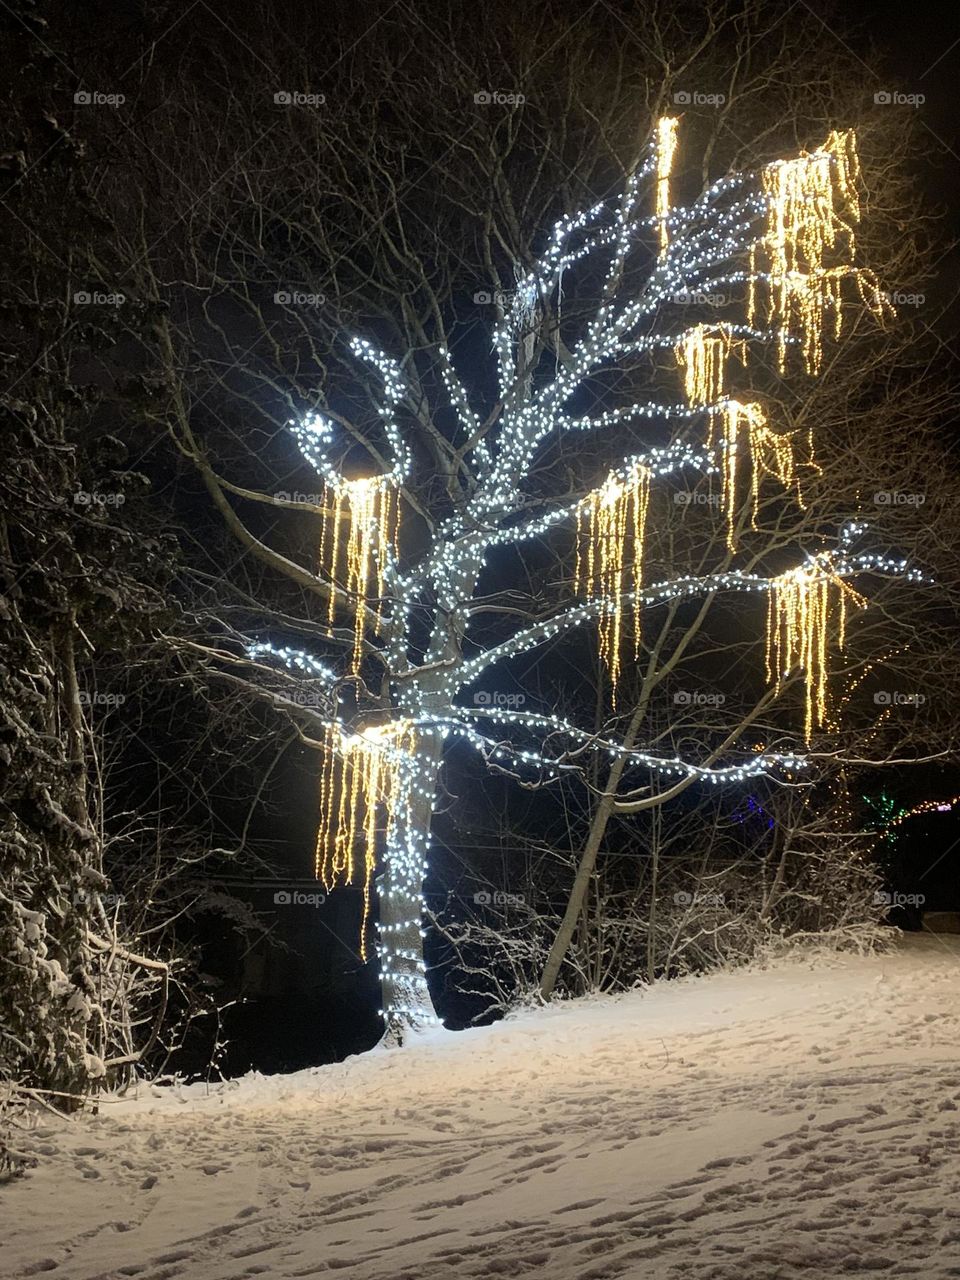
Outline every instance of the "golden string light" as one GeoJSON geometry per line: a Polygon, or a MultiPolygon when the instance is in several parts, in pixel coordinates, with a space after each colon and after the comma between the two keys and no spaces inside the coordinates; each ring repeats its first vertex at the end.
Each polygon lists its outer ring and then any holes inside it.
{"type": "MultiPolygon", "coordinates": [[[[854,226],[860,215],[857,187],[859,168],[854,131],[833,131],[817,151],[765,167],[761,179],[767,202],[767,223],[761,242],[751,248],[746,319],[751,328],[756,322],[758,288],[766,287],[766,323],[777,326],[778,364],[783,373],[790,334],[797,333],[807,373],[818,374],[822,360],[822,333],[828,313],[832,312],[834,337],[841,336],[841,284],[852,275],[866,304],[879,316],[889,307],[870,273],[852,266],[855,251],[854,226]]],[[[728,361],[734,352],[746,364],[746,346],[729,325],[700,323],[683,333],[674,346],[688,405],[708,411],[707,447],[713,449],[719,426],[723,504],[729,551],[734,551],[740,469],[747,453],[751,469],[750,492],[752,528],[757,526],[762,477],[773,476],[787,489],[797,480],[797,460],[792,435],[772,430],[760,405],[728,398],[728,361]]],[[[799,664],[805,678],[805,736],[809,742],[814,726],[822,727],[827,715],[827,637],[835,614],[839,617],[839,645],[844,647],[847,604],[865,605],[865,599],[816,560],[773,581],[770,592],[766,648],[767,675],[778,684],[799,664]]]]}
{"type": "MultiPolygon", "coordinates": [[[[760,405],[729,400],[724,403],[718,413],[722,424],[722,501],[727,523],[727,546],[730,551],[735,551],[735,523],[739,504],[737,483],[742,441],[745,436],[751,471],[751,527],[757,530],[761,479],[766,474],[777,479],[784,488],[790,487],[797,478],[796,456],[792,436],[772,430],[760,405]]],[[[798,500],[802,509],[803,499],[798,486],[798,500]]]]}
{"type": "Polygon", "coordinates": [[[385,476],[338,481],[324,486],[324,509],[320,543],[320,569],[328,577],[331,587],[327,620],[333,622],[338,594],[344,594],[354,612],[354,645],[352,659],[352,673],[357,674],[360,668],[367,607],[366,598],[372,589],[375,599],[370,607],[374,615],[374,632],[378,634],[381,623],[385,573],[389,549],[396,546],[399,521],[399,503],[396,488],[385,476]],[[341,554],[346,562],[341,587],[337,586],[341,554]],[[342,520],[349,521],[346,539],[341,534],[342,520]]]}
{"type": "Polygon", "coordinates": [[[320,824],[316,842],[315,873],[329,893],[336,885],[363,883],[363,910],[360,938],[361,959],[366,960],[368,923],[377,853],[378,816],[382,813],[388,834],[406,795],[402,775],[404,756],[412,755],[416,739],[410,721],[400,720],[366,728],[355,734],[347,734],[337,725],[331,725],[325,730],[323,763],[320,784],[320,824]]]}
{"type": "Polygon", "coordinates": [[[848,603],[863,609],[868,601],[825,566],[818,557],[807,564],[790,570],[773,579],[770,586],[766,642],[766,675],[779,692],[786,677],[797,667],[803,668],[805,684],[804,738],[809,744],[814,726],[822,727],[828,715],[827,654],[828,635],[833,619],[837,617],[837,641],[841,651],[845,645],[848,603]]]}
{"type": "MultiPolygon", "coordinates": [[[[762,186],[767,199],[767,226],[759,247],[765,266],[768,323],[778,325],[778,363],[781,374],[785,368],[789,334],[798,333],[806,372],[818,374],[822,361],[822,336],[827,313],[832,313],[834,338],[839,338],[842,326],[841,286],[844,279],[853,277],[865,304],[879,319],[891,308],[870,272],[852,265],[855,249],[854,225],[859,221],[860,210],[857,189],[859,166],[854,130],[833,131],[817,150],[768,165],[762,171],[762,186]],[[841,261],[829,266],[829,258],[836,253],[841,261]]],[[[758,254],[756,245],[751,248],[747,306],[748,323],[752,324],[757,310],[758,254]]]]}
{"type": "Polygon", "coordinates": [[[661,117],[657,123],[656,160],[656,215],[658,222],[660,255],[665,254],[669,241],[669,234],[667,221],[671,207],[670,188],[670,180],[677,144],[677,130],[679,122],[676,117],[661,117]]]}
{"type": "MultiPolygon", "coordinates": [[[[705,324],[701,323],[683,333],[674,348],[676,360],[684,371],[684,388],[688,403],[692,407],[716,406],[726,398],[727,382],[727,361],[733,352],[745,363],[745,343],[733,335],[730,326],[723,324],[705,324]]],[[[708,417],[708,448],[712,447],[714,422],[718,410],[711,408],[708,417]]]]}
{"type": "Polygon", "coordinates": [[[623,632],[624,595],[632,589],[633,595],[635,656],[639,653],[641,622],[641,598],[644,545],[651,475],[649,468],[635,463],[625,474],[610,473],[603,485],[585,498],[577,507],[575,590],[589,598],[601,598],[607,601],[599,617],[600,654],[610,673],[615,705],[617,681],[620,673],[623,632]]]}
{"type": "Polygon", "coordinates": [[[933,799],[924,801],[899,814],[886,825],[888,830],[897,827],[910,818],[933,812],[952,812],[956,806],[960,805],[960,795],[956,795],[944,800],[933,799]]]}
{"type": "Polygon", "coordinates": [[[751,465],[752,527],[756,528],[762,475],[776,476],[786,488],[796,479],[796,461],[792,438],[771,429],[760,405],[727,399],[727,361],[734,352],[744,364],[746,360],[745,342],[735,337],[729,325],[701,323],[683,333],[674,348],[676,360],[683,370],[685,395],[690,406],[708,408],[707,448],[713,449],[715,441],[716,423],[720,424],[722,455],[722,501],[727,523],[727,546],[733,552],[736,514],[738,506],[737,476],[745,442],[751,465]]]}

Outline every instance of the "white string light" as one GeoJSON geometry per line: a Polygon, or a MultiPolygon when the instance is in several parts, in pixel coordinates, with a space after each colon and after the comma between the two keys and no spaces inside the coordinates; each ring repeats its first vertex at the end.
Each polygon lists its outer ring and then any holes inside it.
{"type": "MultiPolygon", "coordinates": [[[[499,767],[557,778],[591,750],[667,778],[690,778],[716,785],[805,766],[802,755],[756,752],[738,762],[709,765],[622,746],[551,715],[457,705],[456,698],[487,670],[588,623],[661,604],[723,590],[770,593],[779,626],[771,642],[775,663],[806,661],[808,694],[818,714],[828,610],[821,610],[814,638],[804,632],[786,583],[800,580],[822,600],[824,582],[853,600],[845,580],[864,573],[924,580],[900,558],[852,550],[865,526],[851,522],[832,549],[809,557],[792,571],[771,576],[734,569],[645,585],[639,573],[594,575],[587,595],[478,653],[470,653],[471,602],[492,549],[543,536],[644,476],[644,486],[666,480],[686,468],[722,476],[728,547],[732,550],[740,435],[752,456],[752,524],[757,524],[759,479],[767,473],[786,487],[795,481],[796,463],[788,437],[772,430],[754,399],[733,397],[727,363],[733,354],[746,366],[751,347],[775,345],[781,369],[791,346],[799,348],[809,373],[820,369],[823,315],[833,312],[835,336],[840,332],[841,290],[848,279],[862,302],[881,320],[888,310],[871,275],[853,264],[857,169],[852,133],[834,133],[820,149],[755,173],[726,176],[685,206],[670,198],[678,153],[677,120],[660,120],[644,163],[629,176],[616,207],[603,203],[558,220],[537,264],[519,279],[492,332],[500,395],[495,416],[473,405],[446,346],[437,349],[439,375],[462,443],[463,501],[433,529],[431,547],[402,569],[392,546],[378,545],[376,590],[390,601],[383,635],[373,638],[389,674],[391,711],[373,738],[335,721],[329,745],[345,759],[357,751],[391,796],[377,953],[388,999],[383,1016],[400,1025],[434,1022],[422,956],[422,884],[428,872],[429,825],[413,815],[431,809],[444,742],[461,740],[499,767]],[[585,496],[545,501],[532,496],[527,482],[539,448],[556,435],[648,422],[693,426],[699,420],[707,427],[703,448],[680,442],[629,457],[608,473],[602,487],[585,496]],[[654,392],[632,403],[585,414],[570,405],[586,380],[633,357],[674,351],[684,370],[685,401],[654,392]],[[606,260],[602,295],[592,317],[535,371],[530,368],[531,335],[557,295],[564,275],[589,259],[606,260]],[[684,296],[739,293],[745,296],[745,323],[678,325],[673,319],[684,296]],[[627,257],[640,246],[656,263],[640,293],[621,296],[627,257]],[[483,725],[570,745],[554,751],[492,738],[483,725]],[[426,643],[412,640],[424,617],[431,620],[426,643]]],[[[379,411],[388,450],[380,456],[377,480],[400,488],[414,469],[402,422],[419,423],[423,402],[409,388],[399,363],[364,339],[352,339],[352,353],[375,370],[384,389],[379,411]]],[[[301,453],[328,485],[342,488],[333,421],[318,412],[291,424],[301,453]]],[[[365,875],[372,875],[374,832],[358,804],[337,854],[339,873],[345,873],[361,826],[365,875]]],[[[248,648],[249,656],[272,655],[290,668],[334,682],[331,669],[303,652],[259,643],[248,648]]],[[[633,517],[646,516],[646,487],[633,517]]]]}

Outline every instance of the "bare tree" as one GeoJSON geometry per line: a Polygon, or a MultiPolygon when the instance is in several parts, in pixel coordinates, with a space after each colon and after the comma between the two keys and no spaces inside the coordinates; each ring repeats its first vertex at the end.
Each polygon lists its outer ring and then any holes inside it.
{"type": "MultiPolygon", "coordinates": [[[[806,353],[822,377],[799,393],[795,365],[778,358],[794,313],[751,324],[716,315],[772,269],[751,270],[749,250],[769,246],[770,160],[795,140],[811,147],[840,123],[857,122],[870,203],[859,241],[883,281],[918,281],[926,224],[903,172],[907,132],[863,115],[838,66],[784,28],[771,34],[756,7],[709,9],[695,35],[665,6],[649,14],[642,62],[618,49],[611,30],[599,46],[547,6],[535,23],[499,9],[484,41],[438,5],[423,47],[407,37],[396,54],[388,23],[364,68],[389,94],[362,93],[345,51],[320,114],[316,77],[261,14],[250,22],[264,77],[236,86],[223,63],[216,114],[210,89],[144,82],[183,124],[190,164],[170,165],[170,143],[154,132],[139,175],[179,234],[156,233],[148,203],[122,217],[117,269],[158,312],[155,343],[143,354],[161,373],[144,416],[171,436],[234,537],[273,584],[238,634],[194,649],[211,674],[275,706],[282,667],[344,699],[338,721],[287,698],[297,731],[326,754],[381,756],[393,778],[379,921],[385,1007],[394,1033],[433,1016],[422,965],[420,891],[442,754],[453,740],[474,745],[488,764],[538,788],[578,770],[596,792],[596,819],[542,989],[548,992],[568,946],[609,816],[655,809],[707,778],[738,780],[784,766],[793,778],[802,746],[785,712],[813,674],[737,685],[738,696],[696,724],[681,715],[650,732],[650,701],[694,659],[753,651],[763,623],[742,627],[742,601],[776,588],[789,568],[814,564],[810,588],[867,573],[874,604],[851,629],[843,673],[852,684],[889,637],[905,547],[920,542],[905,511],[878,556],[843,523],[864,513],[863,479],[886,461],[878,422],[892,439],[919,415],[926,424],[898,485],[939,457],[932,431],[953,400],[926,372],[874,283],[840,255],[831,268],[859,283],[890,328],[882,334],[844,303],[848,342],[806,353]],[[636,669],[618,683],[618,708],[585,727],[568,717],[462,705],[456,698],[494,667],[615,618],[633,643],[632,592],[595,590],[571,604],[574,571],[546,584],[538,576],[537,547],[569,536],[604,487],[645,485],[652,477],[640,591],[645,620],[636,669]],[[804,504],[784,500],[795,481],[779,461],[780,481],[726,503],[730,529],[671,502],[659,487],[725,470],[719,426],[707,447],[702,430],[747,380],[697,404],[680,392],[675,355],[704,324],[712,337],[750,345],[750,395],[762,399],[774,434],[794,442],[804,504]],[[347,476],[365,479],[402,514],[400,542],[348,582],[332,560],[315,562],[319,524],[376,543],[384,507],[365,509],[347,476]],[[688,113],[671,175],[659,126],[685,87],[713,83],[719,110],[688,113]],[[445,67],[438,91],[435,54],[440,45],[479,53],[445,67]],[[476,306],[490,308],[495,359],[477,333],[476,306]],[[607,775],[584,768],[593,753],[613,760],[607,775]],[[670,208],[656,200],[666,178],[674,179],[670,208]],[[510,569],[524,586],[499,588],[510,569]],[[875,435],[865,472],[864,434],[875,435]]],[[[862,192],[847,137],[807,156],[827,169],[838,203],[820,231],[847,239],[862,192]]],[[[846,749],[819,710],[814,749],[824,754],[846,749]]],[[[933,647],[914,618],[914,655],[933,647]]],[[[117,195],[104,160],[104,203],[117,195]]],[[[808,344],[813,329],[803,319],[793,336],[808,344]]]]}

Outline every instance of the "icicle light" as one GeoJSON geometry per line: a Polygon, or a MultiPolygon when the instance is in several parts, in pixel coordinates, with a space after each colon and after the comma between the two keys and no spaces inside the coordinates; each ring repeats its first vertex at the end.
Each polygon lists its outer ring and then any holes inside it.
{"type": "Polygon", "coordinates": [[[833,337],[840,337],[842,322],[841,288],[844,278],[854,277],[865,305],[880,319],[890,308],[871,272],[851,266],[855,252],[854,226],[861,216],[857,188],[859,165],[854,130],[833,131],[818,150],[766,166],[762,172],[763,191],[767,201],[767,227],[759,247],[767,268],[765,274],[757,270],[757,246],[751,248],[748,297],[748,323],[752,324],[757,305],[757,282],[766,281],[768,323],[779,326],[777,349],[780,373],[784,372],[789,333],[798,333],[806,372],[817,375],[822,364],[822,336],[827,313],[832,313],[833,337]],[[842,259],[837,265],[828,265],[828,259],[835,251],[842,259]]]}
{"type": "MultiPolygon", "coordinates": [[[[771,429],[760,404],[727,400],[719,411],[722,427],[722,501],[727,523],[727,545],[730,551],[735,551],[735,524],[739,503],[737,483],[742,444],[745,436],[751,471],[751,526],[757,530],[761,477],[768,475],[775,477],[785,489],[796,481],[797,464],[792,436],[771,429]]],[[[798,500],[802,508],[804,503],[798,486],[798,500]]]]}
{"type": "Polygon", "coordinates": [[[611,472],[604,484],[585,498],[577,507],[575,590],[590,599],[602,598],[606,603],[598,618],[601,657],[607,667],[612,682],[614,705],[621,663],[624,604],[623,597],[632,592],[634,620],[634,653],[639,654],[641,623],[641,597],[644,543],[651,473],[643,464],[634,464],[624,475],[611,472]]]}
{"type": "MultiPolygon", "coordinates": [[[[732,352],[736,352],[741,361],[745,362],[745,343],[733,335],[730,326],[722,324],[699,324],[683,333],[675,348],[675,356],[684,373],[684,389],[688,404],[693,408],[715,406],[725,398],[727,385],[726,372],[727,361],[732,352]]],[[[709,414],[707,448],[712,447],[714,423],[717,411],[712,408],[709,414]]]]}
{"type": "Polygon", "coordinates": [[[819,557],[815,557],[805,565],[790,570],[773,579],[770,586],[766,642],[766,676],[779,690],[787,676],[798,666],[803,669],[805,684],[805,739],[809,745],[814,727],[822,727],[827,715],[827,647],[830,627],[836,617],[838,647],[844,649],[848,602],[858,608],[866,607],[867,600],[844,581],[829,570],[819,557]]]}
{"type": "Polygon", "coordinates": [[[329,725],[325,732],[325,747],[320,786],[320,823],[316,845],[315,872],[329,893],[338,884],[363,884],[363,912],[360,937],[361,958],[367,959],[367,937],[373,878],[376,869],[378,818],[382,813],[387,834],[408,789],[403,786],[404,757],[412,754],[415,743],[414,729],[408,720],[399,720],[383,725],[368,727],[356,734],[346,734],[339,725],[329,725]]]}
{"type": "Polygon", "coordinates": [[[671,209],[670,180],[677,143],[678,119],[673,117],[663,117],[658,120],[656,142],[656,216],[658,223],[660,253],[662,258],[665,253],[669,242],[668,217],[671,209]]]}
{"type": "Polygon", "coordinates": [[[324,514],[320,542],[320,568],[332,584],[327,619],[333,623],[338,596],[343,594],[354,613],[354,645],[351,671],[356,675],[360,670],[368,593],[375,597],[370,606],[375,618],[374,634],[380,629],[384,591],[384,578],[389,550],[396,545],[399,519],[399,507],[396,488],[389,478],[381,476],[329,483],[324,486],[324,514]],[[341,587],[337,587],[341,557],[346,561],[341,587]],[[341,533],[342,521],[349,523],[345,538],[341,533]]]}

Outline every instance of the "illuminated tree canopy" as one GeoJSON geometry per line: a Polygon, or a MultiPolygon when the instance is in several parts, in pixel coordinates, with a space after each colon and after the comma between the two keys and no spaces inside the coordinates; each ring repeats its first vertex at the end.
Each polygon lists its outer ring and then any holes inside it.
{"type": "Polygon", "coordinates": [[[498,389],[496,410],[490,413],[443,344],[435,352],[456,431],[452,510],[429,524],[429,544],[414,555],[405,551],[405,526],[422,518],[408,486],[417,465],[417,432],[424,430],[422,408],[404,373],[404,352],[385,353],[365,339],[352,339],[352,352],[379,376],[382,472],[348,479],[331,462],[339,424],[312,408],[290,425],[301,452],[323,483],[315,575],[328,589],[327,622],[349,617],[351,652],[337,671],[305,651],[251,640],[250,652],[339,685],[361,686],[365,662],[377,660],[384,696],[366,713],[361,695],[348,723],[335,717],[316,740],[322,751],[316,872],[328,887],[350,882],[364,887],[363,955],[367,950],[375,871],[382,864],[376,946],[388,1025],[395,1033],[436,1020],[424,972],[422,898],[437,777],[446,744],[458,739],[519,776],[550,778],[569,766],[570,755],[598,751],[661,777],[665,791],[700,780],[720,784],[803,766],[802,754],[730,750],[697,761],[625,744],[554,715],[462,704],[456,700],[490,669],[580,627],[594,630],[614,703],[622,672],[639,654],[643,612],[663,603],[722,591],[768,593],[765,676],[774,691],[799,670],[805,694],[802,734],[807,743],[828,718],[828,652],[844,645],[848,614],[869,604],[849,580],[870,572],[920,577],[905,562],[858,549],[866,527],[853,521],[832,534],[832,544],[774,576],[728,567],[713,573],[650,582],[643,566],[652,491],[691,472],[719,477],[727,549],[737,552],[741,510],[757,529],[761,491],[770,487],[802,506],[801,470],[814,464],[811,441],[781,429],[747,382],[754,350],[773,351],[777,370],[821,374],[825,342],[842,338],[847,308],[864,308],[881,323],[892,310],[871,271],[857,263],[858,163],[854,133],[836,130],[814,151],[720,179],[687,205],[672,197],[682,136],[676,118],[657,123],[645,160],[630,174],[617,201],[603,202],[556,222],[538,261],[500,305],[492,337],[498,389]],[[507,640],[480,648],[469,639],[479,585],[493,549],[537,539],[559,529],[569,530],[575,567],[567,600],[548,617],[523,622],[507,640]],[[607,474],[595,488],[543,502],[533,516],[524,485],[542,448],[563,433],[591,433],[601,442],[612,427],[646,422],[674,424],[673,443],[609,461],[607,474]],[[570,405],[587,380],[622,359],[664,356],[677,375],[674,389],[578,415],[570,405]],[[678,326],[670,303],[679,295],[722,291],[742,299],[741,320],[678,326]],[[602,289],[589,321],[566,333],[553,303],[585,267],[597,274],[602,289]],[[648,264],[643,288],[627,287],[638,262],[648,264]],[[431,617],[427,643],[415,638],[414,620],[431,617]]]}

